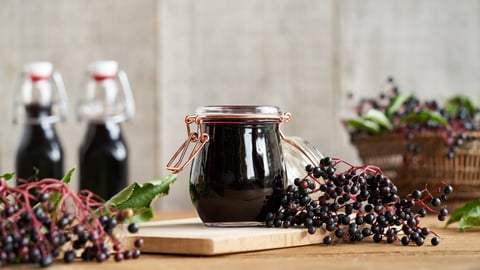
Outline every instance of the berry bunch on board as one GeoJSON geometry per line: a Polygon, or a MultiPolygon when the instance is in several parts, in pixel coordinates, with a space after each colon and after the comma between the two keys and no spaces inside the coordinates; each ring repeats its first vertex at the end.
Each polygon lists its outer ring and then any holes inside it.
{"type": "Polygon", "coordinates": [[[44,267],[51,265],[57,259],[62,258],[66,263],[70,263],[77,259],[103,261],[111,257],[116,261],[133,258],[138,258],[140,254],[139,248],[144,241],[137,237],[132,248],[127,248],[122,244],[121,239],[126,234],[135,234],[138,230],[138,225],[131,220],[133,213],[132,209],[121,210],[110,205],[88,190],[84,190],[78,193],[74,192],[66,182],[56,179],[46,179],[22,183],[14,187],[8,185],[5,175],[0,178],[0,267],[21,263],[36,263],[44,267]],[[120,233],[115,230],[121,223],[127,223],[127,229],[120,233]]]}
{"type": "Polygon", "coordinates": [[[296,178],[293,184],[277,190],[281,206],[278,211],[266,214],[266,227],[285,227],[304,226],[310,234],[314,234],[320,228],[327,232],[322,241],[326,244],[349,241],[356,242],[372,237],[374,242],[385,242],[389,243],[400,242],[404,245],[414,244],[421,246],[429,239],[430,243],[435,246],[439,244],[440,240],[439,236],[427,227],[421,226],[420,220],[428,214],[435,214],[440,221],[444,221],[449,211],[441,203],[447,200],[453,189],[450,185],[444,184],[433,190],[424,189],[414,190],[405,198],[400,198],[397,194],[397,186],[376,166],[355,166],[341,159],[324,157],[317,166],[306,165],[306,176],[302,178],[296,178]]]}

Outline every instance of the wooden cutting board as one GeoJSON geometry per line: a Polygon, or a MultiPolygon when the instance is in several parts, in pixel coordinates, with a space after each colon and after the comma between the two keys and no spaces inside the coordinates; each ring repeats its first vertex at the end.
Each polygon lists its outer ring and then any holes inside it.
{"type": "Polygon", "coordinates": [[[141,250],[145,253],[181,254],[196,255],[214,255],[281,248],[314,244],[323,242],[323,232],[318,230],[316,234],[311,235],[303,228],[287,228],[245,227],[206,227],[199,218],[189,218],[166,221],[158,221],[142,223],[140,226],[139,234],[144,240],[144,244],[141,250]]]}

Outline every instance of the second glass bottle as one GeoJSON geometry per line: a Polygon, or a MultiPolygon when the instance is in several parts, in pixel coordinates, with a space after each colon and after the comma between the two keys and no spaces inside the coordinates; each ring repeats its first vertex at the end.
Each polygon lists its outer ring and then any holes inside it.
{"type": "Polygon", "coordinates": [[[128,185],[129,170],[128,165],[128,148],[122,132],[121,123],[133,118],[135,110],[134,102],[129,83],[125,72],[119,69],[117,61],[98,61],[91,64],[88,69],[86,81],[83,88],[84,93],[77,105],[79,119],[87,121],[87,129],[79,151],[79,167],[80,189],[87,189],[107,200],[128,185]]]}

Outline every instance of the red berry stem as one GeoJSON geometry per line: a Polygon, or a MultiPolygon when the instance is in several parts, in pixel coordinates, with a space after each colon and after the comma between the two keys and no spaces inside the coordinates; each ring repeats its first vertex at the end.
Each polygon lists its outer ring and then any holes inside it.
{"type": "Polygon", "coordinates": [[[114,233],[115,226],[122,222],[130,222],[130,225],[135,224],[129,220],[131,216],[130,211],[120,210],[106,204],[104,200],[95,194],[87,190],[83,190],[78,193],[74,192],[67,184],[57,179],[49,178],[34,182],[23,181],[17,186],[8,186],[7,182],[3,177],[0,181],[0,267],[10,264],[19,263],[38,263],[42,266],[47,266],[53,263],[55,258],[63,251],[65,263],[74,261],[77,251],[82,253],[82,260],[93,260],[102,261],[114,254],[116,261],[131,258],[137,258],[140,254],[139,248],[143,242],[139,241],[135,248],[131,250],[127,250],[122,247],[120,240],[114,233]]]}

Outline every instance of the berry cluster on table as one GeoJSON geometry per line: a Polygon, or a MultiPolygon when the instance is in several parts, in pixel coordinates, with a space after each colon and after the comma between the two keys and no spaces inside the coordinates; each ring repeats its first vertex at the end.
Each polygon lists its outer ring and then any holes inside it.
{"type": "Polygon", "coordinates": [[[49,178],[38,181],[27,181],[16,186],[10,186],[3,177],[0,181],[0,267],[21,263],[36,263],[43,267],[53,264],[57,258],[63,258],[63,262],[70,263],[78,259],[86,261],[94,260],[101,262],[113,257],[115,261],[138,258],[143,241],[141,237],[136,237],[132,248],[126,248],[120,239],[128,234],[136,234],[138,230],[138,224],[132,221],[133,209],[120,210],[110,206],[95,194],[87,190],[83,190],[77,193],[72,190],[68,184],[57,179],[49,178]],[[116,230],[120,225],[127,224],[125,230],[116,230]]]}
{"type": "Polygon", "coordinates": [[[377,243],[383,242],[390,243],[399,242],[404,245],[415,244],[421,247],[429,237],[431,245],[437,246],[440,242],[440,237],[428,228],[420,224],[421,219],[429,215],[436,215],[439,221],[444,221],[448,213],[448,209],[441,203],[446,201],[453,190],[452,186],[444,183],[432,190],[425,188],[413,190],[406,198],[400,198],[397,194],[397,187],[377,166],[355,166],[341,159],[324,157],[317,166],[310,165],[306,166],[306,176],[302,178],[296,178],[293,183],[285,187],[277,186],[276,195],[279,199],[281,205],[279,211],[266,213],[266,227],[305,227],[309,234],[315,234],[319,228],[325,232],[323,243],[328,244],[343,242],[358,242],[370,237],[377,243]]]}

